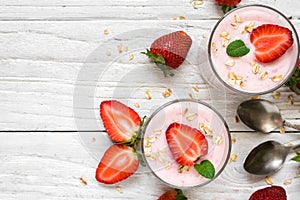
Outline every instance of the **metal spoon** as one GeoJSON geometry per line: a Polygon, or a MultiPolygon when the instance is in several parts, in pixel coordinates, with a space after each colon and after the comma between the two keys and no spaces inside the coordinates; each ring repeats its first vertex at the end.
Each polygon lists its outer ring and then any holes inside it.
{"type": "Polygon", "coordinates": [[[279,109],[276,105],[269,101],[261,99],[250,99],[252,100],[247,100],[243,102],[239,105],[237,109],[237,113],[242,122],[252,129],[266,133],[268,133],[279,127],[283,126],[287,126],[295,129],[300,130],[300,125],[298,125],[292,124],[282,119],[279,109]]]}
{"type": "Polygon", "coordinates": [[[252,174],[261,175],[267,175],[275,172],[279,170],[283,165],[285,161],[288,154],[294,150],[300,147],[300,144],[299,144],[292,146],[286,146],[282,144],[275,141],[268,141],[259,145],[253,149],[247,157],[244,163],[244,169],[248,172],[252,174]]]}

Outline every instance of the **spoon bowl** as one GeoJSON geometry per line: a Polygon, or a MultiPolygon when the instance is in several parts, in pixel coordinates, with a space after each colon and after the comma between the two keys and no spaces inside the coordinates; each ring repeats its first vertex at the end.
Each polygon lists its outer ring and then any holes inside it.
{"type": "Polygon", "coordinates": [[[237,109],[237,113],[242,122],[250,128],[264,133],[268,133],[274,130],[279,127],[284,126],[286,126],[291,127],[295,129],[300,130],[300,125],[298,125],[292,124],[282,119],[282,117],[279,108],[273,103],[269,101],[261,99],[250,99],[252,100],[247,100],[243,102],[239,105],[237,109]]]}

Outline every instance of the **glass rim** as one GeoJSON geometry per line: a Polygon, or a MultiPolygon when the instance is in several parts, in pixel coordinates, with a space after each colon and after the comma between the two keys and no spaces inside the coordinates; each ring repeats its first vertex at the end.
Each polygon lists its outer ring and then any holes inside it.
{"type": "Polygon", "coordinates": [[[188,189],[200,187],[206,185],[216,179],[224,170],[227,165],[229,160],[232,147],[231,134],[227,123],[223,117],[217,110],[207,103],[201,100],[191,99],[176,99],[171,101],[170,101],[160,106],[156,109],[155,110],[145,122],[145,123],[142,128],[141,135],[141,150],[143,158],[147,166],[156,177],[165,184],[171,187],[181,189],[188,189]],[[173,104],[177,103],[181,103],[183,102],[191,102],[200,104],[208,108],[213,111],[222,122],[223,126],[225,127],[227,139],[228,139],[228,149],[226,158],[224,159],[224,163],[222,163],[220,170],[216,173],[213,179],[206,179],[208,180],[203,183],[192,186],[183,186],[179,187],[165,181],[158,176],[150,166],[144,152],[144,136],[147,128],[150,122],[156,114],[165,108],[173,104]]]}
{"type": "Polygon", "coordinates": [[[224,86],[234,92],[237,93],[248,95],[261,95],[270,93],[278,89],[284,85],[294,73],[298,66],[298,59],[300,55],[300,50],[299,37],[295,28],[291,21],[282,12],[275,8],[270,6],[259,4],[253,4],[249,5],[246,5],[236,8],[233,9],[228,12],[222,17],[220,18],[213,28],[210,35],[208,45],[208,56],[210,67],[213,71],[214,74],[217,78],[223,85],[224,86]],[[259,92],[249,92],[241,90],[239,90],[231,86],[219,76],[219,75],[216,71],[211,57],[211,49],[212,39],[215,32],[220,23],[229,15],[234,12],[241,9],[247,8],[248,7],[258,7],[265,8],[277,13],[282,17],[284,18],[291,28],[293,33],[295,37],[294,42],[297,46],[296,51],[297,49],[297,52],[294,67],[291,67],[291,68],[290,72],[286,74],[285,79],[279,84],[272,88],[265,91],[259,92]]]}

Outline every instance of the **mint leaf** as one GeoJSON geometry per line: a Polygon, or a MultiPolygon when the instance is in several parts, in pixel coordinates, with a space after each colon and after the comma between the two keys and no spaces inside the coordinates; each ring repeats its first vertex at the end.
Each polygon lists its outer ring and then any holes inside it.
{"type": "Polygon", "coordinates": [[[291,160],[298,162],[300,162],[300,153],[298,152],[296,156],[294,156],[291,160]]]}
{"type": "Polygon", "coordinates": [[[199,164],[195,164],[194,167],[197,172],[204,177],[210,179],[214,178],[215,174],[215,169],[213,164],[208,160],[204,160],[199,164]]]}
{"type": "Polygon", "coordinates": [[[249,48],[245,46],[244,42],[241,40],[237,40],[233,41],[227,46],[226,51],[227,54],[232,57],[241,57],[249,53],[250,51],[250,49],[249,48]]]}

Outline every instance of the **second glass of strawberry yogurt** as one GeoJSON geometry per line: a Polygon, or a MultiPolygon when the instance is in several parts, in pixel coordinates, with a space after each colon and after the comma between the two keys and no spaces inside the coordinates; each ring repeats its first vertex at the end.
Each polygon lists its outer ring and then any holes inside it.
{"type": "Polygon", "coordinates": [[[275,9],[264,5],[251,5],[235,9],[225,15],[218,22],[212,31],[208,46],[208,58],[213,75],[211,77],[216,77],[228,91],[233,91],[239,93],[251,95],[257,95],[272,92],[280,87],[291,77],[297,66],[297,62],[299,55],[299,41],[296,30],[290,21],[282,13],[275,9]]]}
{"type": "Polygon", "coordinates": [[[148,166],[155,176],[159,178],[161,181],[174,188],[188,188],[205,185],[215,179],[223,170],[228,162],[231,149],[231,139],[228,127],[225,121],[217,111],[206,103],[200,101],[187,99],[181,99],[172,101],[158,108],[149,118],[146,122],[143,128],[142,133],[141,147],[143,156],[148,166]],[[204,135],[207,141],[207,150],[206,155],[201,156],[196,162],[199,163],[204,160],[209,160],[213,165],[215,169],[215,176],[211,179],[204,177],[197,172],[193,166],[183,166],[176,161],[166,138],[166,135],[170,125],[175,123],[178,124],[183,124],[199,131],[204,135]]]}

